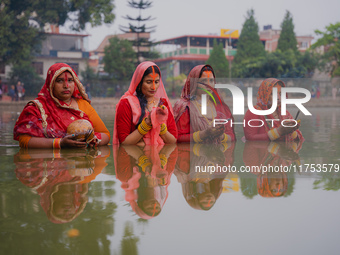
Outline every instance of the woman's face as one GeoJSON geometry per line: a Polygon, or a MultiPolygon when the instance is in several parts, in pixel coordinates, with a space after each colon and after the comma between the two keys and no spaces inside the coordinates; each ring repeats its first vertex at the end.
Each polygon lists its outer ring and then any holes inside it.
{"type": "Polygon", "coordinates": [[[210,71],[204,71],[199,79],[198,83],[198,87],[196,93],[196,95],[200,95],[199,96],[204,93],[205,93],[202,89],[204,89],[209,91],[212,92],[208,87],[203,84],[205,84],[213,88],[215,88],[215,81],[213,73],[210,71]],[[200,89],[198,88],[202,88],[200,89]]]}
{"type": "Polygon", "coordinates": [[[75,84],[73,76],[68,72],[66,71],[58,76],[55,81],[53,91],[53,95],[60,100],[64,101],[66,102],[70,100],[74,91],[75,87],[75,84]]]}
{"type": "MultiPolygon", "coordinates": [[[[277,95],[278,93],[277,102],[279,106],[281,103],[281,87],[280,85],[276,85],[272,88],[277,88],[277,95]]],[[[273,90],[268,100],[268,108],[271,108],[273,101],[273,90]]]]}
{"type": "Polygon", "coordinates": [[[150,98],[154,97],[159,87],[160,83],[160,78],[158,73],[153,72],[144,77],[142,85],[142,92],[146,98],[150,98]]]}
{"type": "Polygon", "coordinates": [[[215,204],[216,200],[216,199],[212,193],[208,192],[207,193],[199,194],[198,199],[199,203],[203,209],[209,209],[215,204]]]}
{"type": "Polygon", "coordinates": [[[284,191],[284,186],[283,177],[279,172],[278,174],[274,174],[269,177],[271,178],[268,178],[269,186],[269,188],[272,194],[276,196],[280,196],[282,195],[284,191]]]}

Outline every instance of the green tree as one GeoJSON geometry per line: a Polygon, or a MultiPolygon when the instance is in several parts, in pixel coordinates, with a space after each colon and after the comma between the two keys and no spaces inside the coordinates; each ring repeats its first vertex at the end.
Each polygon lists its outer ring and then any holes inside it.
{"type": "Polygon", "coordinates": [[[213,48],[210,54],[209,58],[206,63],[207,64],[212,66],[214,70],[216,77],[225,78],[225,77],[229,77],[229,64],[227,58],[226,58],[222,43],[218,44],[216,40],[214,40],[213,48]]]}
{"type": "Polygon", "coordinates": [[[254,17],[254,10],[252,9],[247,12],[246,22],[243,25],[240,37],[239,38],[237,46],[237,52],[234,59],[233,63],[232,72],[234,77],[241,77],[245,78],[252,77],[259,77],[258,71],[259,73],[260,64],[263,59],[265,55],[265,51],[263,43],[260,40],[258,32],[259,32],[259,28],[257,23],[254,17]]]}
{"type": "Polygon", "coordinates": [[[158,53],[150,49],[154,44],[154,43],[147,38],[144,38],[140,35],[143,33],[150,33],[155,31],[155,26],[146,27],[146,22],[153,20],[152,16],[146,17],[142,17],[141,11],[152,7],[152,2],[147,0],[141,0],[137,1],[132,0],[128,1],[128,6],[135,9],[138,9],[139,13],[139,17],[132,17],[127,14],[124,18],[134,23],[131,23],[127,26],[120,26],[121,31],[127,33],[136,33],[136,40],[134,40],[133,46],[137,48],[136,55],[137,65],[142,61],[149,59],[154,59],[159,57],[158,53]],[[146,51],[141,49],[142,47],[149,48],[149,50],[146,51]]]}
{"type": "Polygon", "coordinates": [[[283,52],[284,52],[290,49],[297,53],[297,51],[298,53],[296,36],[294,30],[293,18],[290,12],[288,11],[287,10],[283,21],[281,24],[281,32],[280,37],[278,41],[278,44],[277,49],[282,51],[283,52]]]}
{"type": "Polygon", "coordinates": [[[48,0],[44,1],[34,0],[2,0],[0,6],[0,61],[5,64],[14,64],[22,61],[26,61],[37,52],[39,52],[39,43],[43,39],[40,33],[46,23],[60,25],[64,25],[66,21],[70,22],[70,27],[74,30],[78,31],[84,29],[86,24],[89,23],[93,26],[97,26],[103,23],[112,23],[115,17],[112,12],[114,8],[112,0],[48,0]]]}
{"type": "Polygon", "coordinates": [[[322,36],[312,45],[312,49],[315,49],[321,46],[324,46],[324,53],[321,58],[319,69],[325,71],[329,71],[332,76],[340,76],[340,22],[326,26],[326,31],[315,30],[315,32],[318,36],[322,36]]]}
{"type": "Polygon", "coordinates": [[[264,56],[265,52],[264,45],[260,40],[258,32],[259,32],[259,28],[257,23],[254,17],[254,10],[252,9],[247,12],[246,22],[243,25],[240,37],[239,38],[237,46],[237,51],[234,62],[235,64],[241,63],[244,61],[248,61],[249,59],[253,59],[264,56]]]}
{"type": "Polygon", "coordinates": [[[105,49],[105,55],[103,59],[104,63],[104,70],[109,73],[112,78],[116,80],[126,80],[130,79],[134,71],[135,67],[133,60],[135,57],[135,52],[130,41],[126,40],[121,40],[116,37],[114,37],[109,40],[109,45],[105,49]]]}
{"type": "Polygon", "coordinates": [[[26,95],[31,96],[35,95],[39,92],[41,88],[44,83],[44,80],[37,74],[36,74],[34,69],[32,66],[30,61],[22,61],[12,66],[12,69],[10,74],[10,78],[11,84],[15,84],[17,80],[22,80],[20,81],[24,82],[25,92],[26,95]]]}

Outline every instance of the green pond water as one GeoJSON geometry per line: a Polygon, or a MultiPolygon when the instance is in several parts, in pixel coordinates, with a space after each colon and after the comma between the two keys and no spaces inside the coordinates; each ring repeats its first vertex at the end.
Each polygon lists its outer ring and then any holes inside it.
{"type": "MultiPolygon", "coordinates": [[[[237,142],[226,147],[182,145],[140,149],[134,146],[117,148],[111,145],[94,150],[20,150],[17,142],[12,140],[12,132],[15,122],[22,108],[14,106],[9,109],[0,108],[0,254],[339,254],[340,246],[338,239],[340,232],[340,170],[340,108],[311,108],[312,117],[300,115],[302,125],[300,129],[306,139],[302,145],[289,145],[278,143],[246,143],[242,142],[243,131],[241,126],[236,126],[237,142]],[[259,173],[255,171],[236,172],[247,166],[262,166],[267,164],[291,167],[288,172],[259,173]],[[234,166],[235,171],[217,173],[195,172],[196,166],[213,166],[234,166]]],[[[111,132],[113,127],[113,112],[99,105],[94,106],[111,132]]],[[[296,109],[291,109],[292,116],[296,115],[296,109]]],[[[241,122],[242,115],[235,118],[241,122]]]]}

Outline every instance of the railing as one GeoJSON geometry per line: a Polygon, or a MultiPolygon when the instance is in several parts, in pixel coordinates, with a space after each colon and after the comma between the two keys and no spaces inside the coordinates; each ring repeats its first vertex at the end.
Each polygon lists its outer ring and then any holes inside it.
{"type": "MultiPolygon", "coordinates": [[[[212,48],[209,48],[209,52],[207,54],[207,48],[205,47],[190,47],[189,50],[186,46],[185,48],[179,48],[173,51],[169,52],[161,53],[161,58],[165,58],[189,54],[208,55],[210,55],[212,48]]],[[[236,49],[229,49],[226,55],[229,56],[235,56],[237,51],[236,49]]]]}

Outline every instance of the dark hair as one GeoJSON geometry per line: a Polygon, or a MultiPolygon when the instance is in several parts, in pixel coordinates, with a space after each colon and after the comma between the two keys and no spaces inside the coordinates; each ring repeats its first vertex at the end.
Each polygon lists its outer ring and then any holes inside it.
{"type": "Polygon", "coordinates": [[[147,101],[144,94],[142,92],[142,86],[144,78],[148,75],[153,72],[153,67],[157,74],[161,75],[158,66],[154,65],[155,66],[149,66],[151,67],[147,68],[136,90],[137,97],[139,101],[141,109],[141,115],[137,124],[136,127],[141,123],[145,114],[145,108],[147,104],[147,101]]]}
{"type": "Polygon", "coordinates": [[[209,65],[205,65],[201,70],[199,75],[199,79],[201,77],[203,72],[206,71],[211,71],[211,73],[212,71],[214,78],[215,76],[214,72],[211,66],[209,65]]]}

